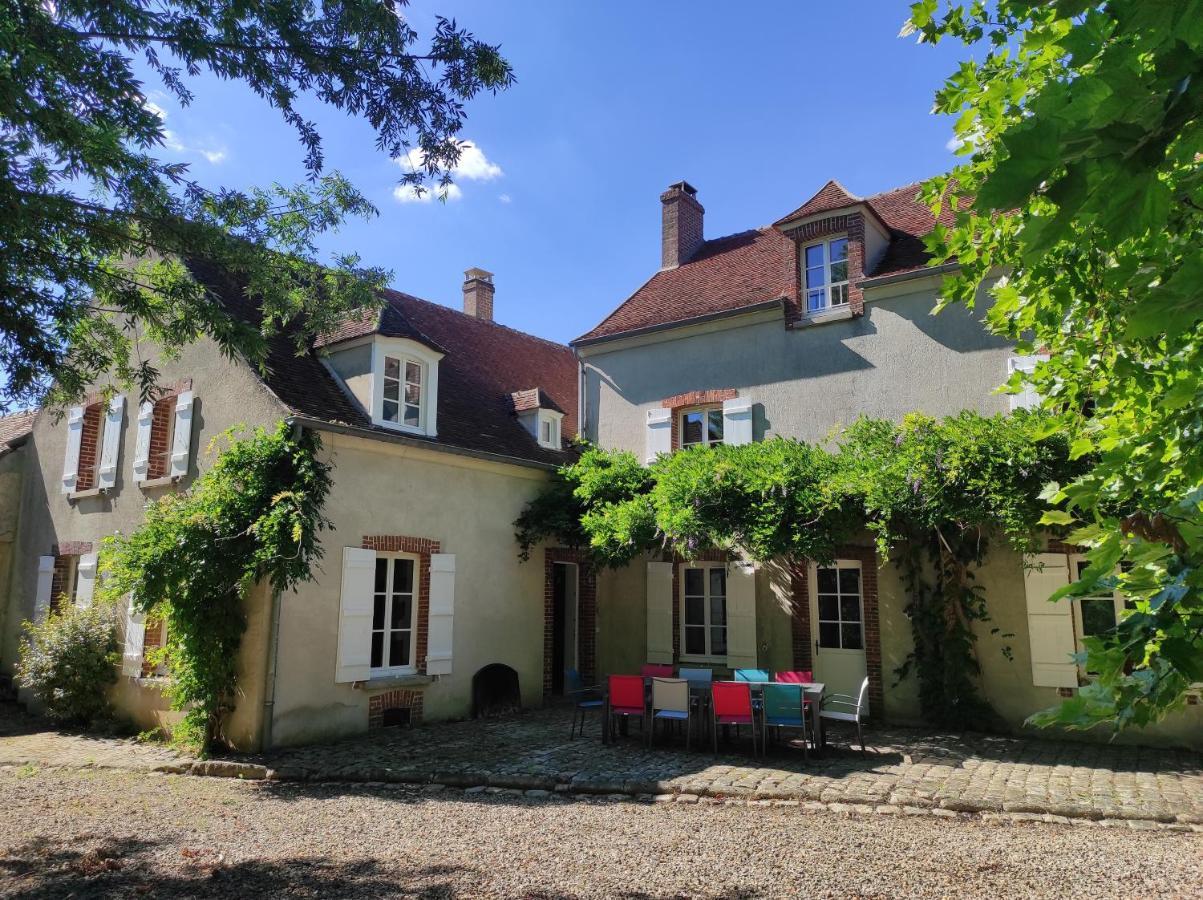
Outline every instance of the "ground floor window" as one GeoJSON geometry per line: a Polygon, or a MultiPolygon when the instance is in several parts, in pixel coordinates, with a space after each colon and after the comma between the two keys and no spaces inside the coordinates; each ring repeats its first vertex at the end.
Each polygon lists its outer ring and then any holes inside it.
{"type": "Polygon", "coordinates": [[[818,629],[818,644],[819,648],[860,650],[864,648],[861,572],[859,566],[836,565],[832,566],[819,566],[816,570],[818,629]]]}
{"type": "Polygon", "coordinates": [[[57,612],[74,605],[77,596],[80,558],[78,555],[60,555],[55,558],[50,605],[51,612],[57,612]]]}
{"type": "Polygon", "coordinates": [[[682,639],[683,655],[690,657],[725,657],[727,653],[726,581],[726,565],[721,563],[713,566],[682,566],[682,639]]]}
{"type": "MultiPolygon", "coordinates": [[[[1079,648],[1083,650],[1081,642],[1084,637],[1102,635],[1114,629],[1118,624],[1124,605],[1123,597],[1116,592],[1110,592],[1078,598],[1075,619],[1075,635],[1079,648]]],[[[1089,565],[1089,561],[1083,557],[1071,556],[1071,573],[1074,580],[1079,581],[1089,565]]]]}
{"type": "Polygon", "coordinates": [[[408,555],[379,553],[376,558],[375,566],[370,666],[374,672],[413,671],[415,664],[415,580],[417,557],[408,555]]]}

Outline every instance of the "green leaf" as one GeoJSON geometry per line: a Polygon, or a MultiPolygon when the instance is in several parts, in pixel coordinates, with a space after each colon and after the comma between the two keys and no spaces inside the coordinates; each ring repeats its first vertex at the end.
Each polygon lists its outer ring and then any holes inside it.
{"type": "Polygon", "coordinates": [[[1076,522],[1075,517],[1068,513],[1060,510],[1051,510],[1044,513],[1039,522],[1042,525],[1070,525],[1076,522]]]}

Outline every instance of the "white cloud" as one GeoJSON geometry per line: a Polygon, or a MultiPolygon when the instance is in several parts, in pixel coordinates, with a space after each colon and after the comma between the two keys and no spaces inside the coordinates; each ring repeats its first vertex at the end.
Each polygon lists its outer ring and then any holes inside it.
{"type": "Polygon", "coordinates": [[[450,184],[446,188],[432,187],[426,187],[420,195],[413,185],[406,184],[396,186],[393,191],[394,198],[400,203],[428,203],[444,197],[449,201],[454,201],[462,198],[462,191],[457,184],[450,184]]]}
{"type": "Polygon", "coordinates": [[[199,155],[206,159],[211,164],[216,165],[225,161],[228,156],[227,148],[220,146],[191,146],[183,142],[177,133],[169,129],[164,129],[164,147],[173,152],[186,154],[199,155]]]}
{"type": "MultiPolygon", "coordinates": [[[[455,181],[491,181],[505,175],[500,166],[487,158],[484,152],[473,141],[463,141],[459,161],[451,170],[450,174],[455,181]]],[[[426,202],[440,195],[439,187],[428,187],[420,198],[411,185],[399,185],[393,190],[394,197],[400,202],[426,202]]],[[[394,160],[406,172],[421,172],[424,161],[424,153],[419,147],[394,160]]],[[[462,196],[462,190],[454,182],[445,190],[447,200],[459,200],[462,196]]],[[[503,202],[509,202],[509,195],[503,195],[503,202]]]]}
{"type": "Polygon", "coordinates": [[[511,196],[507,193],[503,193],[498,196],[498,200],[503,204],[511,204],[512,200],[511,196]]]}

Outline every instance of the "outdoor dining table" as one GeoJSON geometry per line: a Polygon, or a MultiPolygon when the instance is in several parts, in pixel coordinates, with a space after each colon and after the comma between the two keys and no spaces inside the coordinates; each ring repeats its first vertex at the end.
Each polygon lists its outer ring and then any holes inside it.
{"type": "MultiPolygon", "coordinates": [[[[801,683],[804,699],[811,700],[811,712],[816,751],[820,751],[825,745],[825,736],[822,717],[819,715],[825,688],[824,682],[801,683]]],[[[697,697],[701,709],[710,709],[713,682],[690,681],[689,686],[691,698],[697,697]]],[[[608,686],[604,693],[604,713],[602,725],[602,743],[609,743],[611,738],[610,696],[608,686]]],[[[650,721],[650,687],[655,676],[643,676],[645,687],[645,699],[644,720],[649,723],[648,727],[654,727],[650,721]]],[[[763,693],[763,687],[767,682],[746,682],[751,689],[754,700],[763,693]]],[[[708,723],[703,714],[698,717],[703,728],[708,723]]]]}

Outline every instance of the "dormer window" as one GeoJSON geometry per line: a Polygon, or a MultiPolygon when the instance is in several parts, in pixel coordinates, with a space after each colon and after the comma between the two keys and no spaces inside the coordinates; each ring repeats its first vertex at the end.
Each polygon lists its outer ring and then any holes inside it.
{"type": "Polygon", "coordinates": [[[519,421],[541,448],[553,450],[562,450],[562,420],[565,414],[546,393],[537,387],[511,393],[508,398],[519,421]]]}
{"type": "Polygon", "coordinates": [[[561,449],[561,426],[562,414],[551,410],[540,409],[538,416],[538,443],[544,448],[557,450],[561,449]]]}
{"type": "MultiPolygon", "coordinates": [[[[443,354],[410,339],[377,336],[370,343],[371,389],[368,408],[374,425],[432,437],[436,436],[438,363],[443,354]]],[[[332,358],[332,366],[356,396],[366,384],[353,375],[354,353],[367,353],[367,346],[361,352],[349,347],[345,352],[347,359],[332,358]]]]}
{"type": "Polygon", "coordinates": [[[814,313],[845,306],[848,302],[848,238],[843,236],[813,243],[804,247],[802,259],[804,268],[803,277],[807,314],[814,313]]]}

